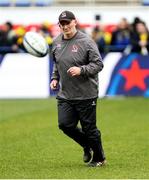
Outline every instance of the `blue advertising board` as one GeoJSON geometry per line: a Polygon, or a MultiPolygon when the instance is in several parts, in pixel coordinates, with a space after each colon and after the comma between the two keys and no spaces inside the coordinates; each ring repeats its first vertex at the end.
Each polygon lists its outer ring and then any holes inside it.
{"type": "MultiPolygon", "coordinates": [[[[104,88],[102,82],[100,88],[102,89],[100,89],[102,96],[140,96],[149,97],[149,56],[143,56],[139,54],[134,53],[127,56],[121,55],[117,57],[119,58],[112,60],[113,53],[108,59],[112,58],[111,59],[111,64],[110,68],[105,66],[105,69],[103,75],[101,72],[101,78],[99,74],[99,78],[101,79],[101,83],[105,78],[106,74],[109,76],[108,79],[109,81],[104,88]],[[114,65],[114,67],[112,67],[112,62],[114,65]],[[109,74],[108,70],[109,71],[111,72],[109,74]],[[104,90],[104,93],[101,91],[104,90]]],[[[105,59],[104,63],[107,64],[105,59]]],[[[108,63],[110,63],[109,59],[108,61],[107,59],[108,63]]],[[[100,97],[100,92],[99,95],[100,97]]]]}

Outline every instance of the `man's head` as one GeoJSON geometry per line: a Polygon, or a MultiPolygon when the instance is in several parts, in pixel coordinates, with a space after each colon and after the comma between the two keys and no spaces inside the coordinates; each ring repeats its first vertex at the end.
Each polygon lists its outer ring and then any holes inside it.
{"type": "Polygon", "coordinates": [[[59,23],[63,22],[64,21],[71,22],[71,21],[76,19],[74,14],[72,12],[68,11],[63,11],[59,16],[59,23]]]}
{"type": "Polygon", "coordinates": [[[65,36],[67,39],[67,35],[69,37],[73,36],[76,32],[76,28],[77,22],[75,16],[72,12],[68,11],[63,11],[59,16],[59,25],[61,29],[64,34],[64,38],[65,36]]]}

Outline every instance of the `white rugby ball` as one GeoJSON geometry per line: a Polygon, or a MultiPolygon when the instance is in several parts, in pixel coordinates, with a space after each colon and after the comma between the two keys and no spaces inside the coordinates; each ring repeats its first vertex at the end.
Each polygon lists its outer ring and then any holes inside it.
{"type": "Polygon", "coordinates": [[[37,57],[43,57],[47,55],[48,51],[49,50],[48,45],[46,41],[43,36],[36,32],[30,31],[29,32],[25,32],[27,33],[25,34],[23,40],[23,44],[27,52],[37,57]]]}

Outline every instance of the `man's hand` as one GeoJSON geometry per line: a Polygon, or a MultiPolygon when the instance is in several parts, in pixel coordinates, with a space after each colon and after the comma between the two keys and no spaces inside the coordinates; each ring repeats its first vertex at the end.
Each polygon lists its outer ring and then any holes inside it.
{"type": "Polygon", "coordinates": [[[67,71],[67,73],[71,76],[79,76],[81,73],[81,68],[79,67],[74,66],[74,67],[69,68],[67,71]]]}
{"type": "Polygon", "coordinates": [[[51,89],[54,90],[58,89],[58,80],[54,79],[53,79],[50,84],[51,89]]]}

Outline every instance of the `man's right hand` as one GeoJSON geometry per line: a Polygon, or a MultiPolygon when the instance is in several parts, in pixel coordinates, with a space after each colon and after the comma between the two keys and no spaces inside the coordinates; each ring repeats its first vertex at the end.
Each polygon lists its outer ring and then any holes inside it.
{"type": "Polygon", "coordinates": [[[54,79],[53,79],[50,84],[50,88],[53,90],[57,90],[58,88],[58,80],[54,79]]]}

